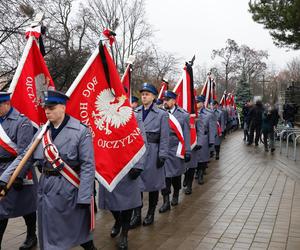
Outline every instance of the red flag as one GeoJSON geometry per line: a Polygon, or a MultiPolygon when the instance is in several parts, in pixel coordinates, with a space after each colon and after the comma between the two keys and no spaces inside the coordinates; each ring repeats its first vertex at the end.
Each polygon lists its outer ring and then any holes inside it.
{"type": "Polygon", "coordinates": [[[222,97],[220,101],[220,105],[222,105],[224,107],[228,106],[227,105],[227,95],[226,90],[225,90],[222,97]]]}
{"type": "Polygon", "coordinates": [[[168,81],[164,79],[163,79],[161,83],[161,85],[157,99],[162,100],[164,96],[164,93],[167,89],[168,91],[168,81]]]}
{"type": "Polygon", "coordinates": [[[131,65],[129,64],[126,68],[126,69],[123,76],[121,80],[123,86],[129,100],[131,101],[131,72],[132,68],[131,70],[131,65]]]}
{"type": "Polygon", "coordinates": [[[27,43],[13,79],[8,91],[12,93],[11,98],[11,105],[28,117],[36,127],[42,125],[47,121],[44,110],[41,106],[43,91],[47,91],[48,87],[54,88],[54,84],[42,55],[38,46],[37,37],[38,39],[38,29],[35,28],[26,32],[26,36],[28,39],[27,43]]]}
{"type": "Polygon", "coordinates": [[[211,77],[211,73],[208,73],[208,75],[205,83],[202,89],[201,94],[201,95],[205,96],[205,104],[204,102],[205,107],[208,107],[210,103],[217,99],[216,94],[216,85],[215,80],[211,77]]]}
{"type": "Polygon", "coordinates": [[[95,156],[96,170],[96,178],[111,192],[118,183],[136,163],[141,158],[145,151],[145,145],[141,133],[125,92],[115,65],[105,45],[104,46],[101,41],[99,46],[94,52],[66,94],[71,97],[67,105],[67,113],[73,116],[90,127],[92,133],[95,156]]]}
{"type": "Polygon", "coordinates": [[[192,65],[188,63],[186,63],[186,65],[183,70],[183,73],[181,78],[175,87],[173,91],[177,94],[177,104],[188,112],[190,113],[190,124],[191,148],[193,149],[197,143],[197,139],[195,123],[196,113],[196,105],[194,91],[193,74],[192,65]]]}

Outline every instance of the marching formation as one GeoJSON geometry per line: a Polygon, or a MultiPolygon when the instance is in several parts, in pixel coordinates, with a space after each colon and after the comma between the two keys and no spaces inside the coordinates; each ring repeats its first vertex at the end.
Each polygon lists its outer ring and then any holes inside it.
{"type": "MultiPolygon", "coordinates": [[[[0,245],[9,219],[23,215],[27,228],[27,238],[19,249],[32,249],[39,243],[40,249],[51,250],[66,250],[79,245],[85,250],[95,250],[94,239],[98,237],[93,232],[95,225],[95,179],[99,181],[98,206],[111,212],[114,220],[110,234],[113,239],[120,234],[118,249],[128,249],[128,233],[130,229],[153,224],[155,220],[155,212],[166,213],[173,207],[179,205],[179,195],[183,185],[185,195],[191,195],[194,179],[199,186],[204,184],[206,171],[212,158],[220,159],[221,143],[227,132],[236,126],[238,119],[233,96],[225,93],[220,102],[216,100],[214,80],[209,73],[201,95],[197,96],[194,91],[192,68],[194,59],[185,65],[181,79],[172,91],[168,89],[168,84],[165,80],[160,91],[152,84],[144,83],[139,88],[140,98],[131,95],[130,84],[125,84],[120,80],[117,70],[105,44],[101,42],[66,94],[56,90],[42,58],[39,66],[29,66],[31,49],[37,48],[36,40],[33,36],[29,36],[27,51],[23,56],[23,64],[18,69],[9,92],[0,92],[0,245]],[[29,74],[42,74],[47,85],[43,92],[39,92],[37,80],[34,101],[26,94],[27,86],[22,79],[27,79],[28,69],[32,69],[29,74]],[[143,199],[147,192],[148,204],[146,217],[142,219],[143,199]],[[157,209],[160,193],[164,202],[157,209]],[[35,232],[38,220],[38,233],[35,232]]],[[[108,32],[109,39],[113,34],[108,32]]]]}
{"type": "MultiPolygon", "coordinates": [[[[168,90],[163,93],[163,105],[159,106],[154,102],[158,93],[156,88],[152,84],[144,83],[140,89],[142,105],[134,110],[138,125],[142,132],[146,146],[146,151],[144,155],[118,184],[112,192],[107,191],[101,184],[99,191],[99,208],[110,210],[115,220],[111,233],[111,237],[115,237],[121,233],[119,249],[128,249],[128,231],[141,225],[146,226],[153,224],[160,191],[163,198],[163,205],[158,209],[159,213],[164,213],[177,205],[183,177],[184,193],[189,196],[192,192],[192,188],[194,177],[201,186],[204,182],[204,175],[210,159],[210,147],[216,152],[216,161],[219,157],[222,138],[226,129],[227,110],[214,101],[209,109],[204,106],[205,96],[196,96],[198,118],[196,120],[197,144],[191,151],[189,114],[177,104],[177,94],[168,90]],[[149,202],[147,215],[142,222],[141,213],[143,205],[143,192],[148,192],[149,202]],[[179,146],[182,147],[183,155],[178,150],[179,146]],[[170,193],[173,197],[170,202],[170,193]]],[[[85,249],[95,249],[90,228],[91,203],[94,191],[93,186],[95,175],[92,138],[88,128],[77,120],[65,113],[65,107],[68,97],[58,91],[49,90],[45,95],[44,107],[46,116],[50,122],[46,133],[22,172],[16,180],[8,194],[0,203],[1,211],[1,240],[4,233],[8,218],[23,216],[27,226],[27,239],[19,249],[32,249],[37,243],[37,238],[35,233],[36,221],[35,212],[37,208],[39,225],[38,235],[41,249],[68,249],[73,246],[80,245],[85,249]],[[67,166],[78,174],[80,183],[78,188],[65,179],[59,171],[67,166]],[[39,169],[40,179],[38,185],[34,168],[39,169]]],[[[5,142],[15,149],[15,154],[1,143],[1,165],[0,190],[4,191],[11,175],[35,138],[32,126],[28,119],[10,105],[9,93],[0,92],[1,133],[5,133],[10,140],[5,142]]]]}

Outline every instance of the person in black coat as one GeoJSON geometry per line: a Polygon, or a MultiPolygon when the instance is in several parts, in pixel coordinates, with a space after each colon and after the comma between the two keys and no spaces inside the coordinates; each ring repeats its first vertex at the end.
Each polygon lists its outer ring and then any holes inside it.
{"type": "Polygon", "coordinates": [[[243,140],[248,142],[249,140],[249,116],[250,110],[252,107],[252,103],[249,99],[244,105],[242,111],[243,118],[242,127],[244,131],[244,136],[243,140]]]}
{"type": "Polygon", "coordinates": [[[262,120],[262,128],[263,138],[265,150],[267,152],[269,151],[268,144],[268,139],[270,140],[270,144],[271,152],[273,152],[275,151],[274,140],[274,130],[278,123],[279,119],[279,115],[277,110],[273,107],[269,105],[268,105],[263,113],[262,120]]]}
{"type": "Polygon", "coordinates": [[[250,108],[249,115],[250,133],[249,138],[248,145],[250,145],[253,143],[254,135],[254,131],[255,133],[255,146],[258,146],[259,138],[260,138],[262,122],[262,115],[264,110],[262,102],[259,100],[257,100],[255,105],[251,110],[250,108]]]}

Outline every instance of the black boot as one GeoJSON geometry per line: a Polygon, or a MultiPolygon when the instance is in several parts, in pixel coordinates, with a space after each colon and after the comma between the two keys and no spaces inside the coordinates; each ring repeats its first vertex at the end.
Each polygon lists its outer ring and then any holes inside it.
{"type": "Polygon", "coordinates": [[[133,229],[141,225],[141,207],[140,207],[133,209],[132,217],[130,223],[130,229],[133,229]]]}
{"type": "Polygon", "coordinates": [[[219,152],[216,152],[216,160],[219,160],[219,152]]]}
{"type": "Polygon", "coordinates": [[[84,250],[97,250],[97,249],[94,245],[93,240],[91,240],[85,243],[81,244],[81,248],[82,246],[84,250]]]}
{"type": "Polygon", "coordinates": [[[199,175],[199,168],[198,166],[195,172],[195,177],[193,178],[198,179],[199,175]]]}
{"type": "Polygon", "coordinates": [[[203,185],[204,183],[203,173],[203,169],[206,167],[202,166],[199,168],[198,175],[199,175],[198,178],[198,183],[199,185],[203,185]]]}
{"type": "Polygon", "coordinates": [[[29,250],[36,246],[37,244],[37,237],[34,233],[34,235],[27,235],[26,239],[22,245],[20,246],[19,250],[29,250]]]}
{"type": "Polygon", "coordinates": [[[111,230],[111,234],[110,234],[112,238],[115,238],[120,232],[121,228],[120,223],[116,221],[114,225],[111,230]]]}
{"type": "Polygon", "coordinates": [[[183,187],[185,187],[187,186],[187,173],[184,174],[183,187]]]}
{"type": "Polygon", "coordinates": [[[128,230],[123,230],[122,228],[122,230],[119,243],[118,248],[120,250],[127,250],[128,248],[128,230]]]}
{"type": "Polygon", "coordinates": [[[172,206],[174,206],[178,205],[179,192],[174,192],[171,203],[172,206]]]}
{"type": "Polygon", "coordinates": [[[143,226],[147,226],[153,224],[154,220],[155,211],[156,207],[149,207],[147,214],[143,222],[143,226]]]}
{"type": "Polygon", "coordinates": [[[169,195],[164,195],[163,198],[163,202],[164,202],[160,209],[159,208],[159,213],[164,213],[171,209],[169,195]]]}

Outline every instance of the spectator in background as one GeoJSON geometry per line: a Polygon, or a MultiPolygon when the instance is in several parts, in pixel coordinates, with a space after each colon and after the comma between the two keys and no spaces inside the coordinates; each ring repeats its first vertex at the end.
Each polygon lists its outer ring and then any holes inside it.
{"type": "Polygon", "coordinates": [[[258,143],[260,138],[262,122],[262,116],[264,109],[261,100],[257,100],[255,105],[249,112],[249,117],[250,131],[249,140],[247,145],[251,145],[253,143],[254,135],[254,131],[255,133],[255,146],[258,146],[258,143]]]}
{"type": "Polygon", "coordinates": [[[296,113],[297,115],[298,107],[296,105],[288,104],[290,103],[285,103],[283,107],[283,118],[285,122],[285,124],[289,126],[290,127],[294,127],[295,117],[296,113]]]}
{"type": "Polygon", "coordinates": [[[279,119],[279,115],[277,110],[272,106],[268,104],[267,104],[263,113],[262,118],[262,126],[263,140],[265,149],[265,153],[269,151],[268,139],[270,142],[270,147],[272,154],[275,150],[274,141],[274,131],[278,123],[279,119]]]}
{"type": "Polygon", "coordinates": [[[244,105],[242,111],[243,118],[242,127],[244,131],[244,136],[243,140],[248,142],[249,140],[249,114],[250,110],[252,107],[252,103],[249,99],[244,105]]]}

